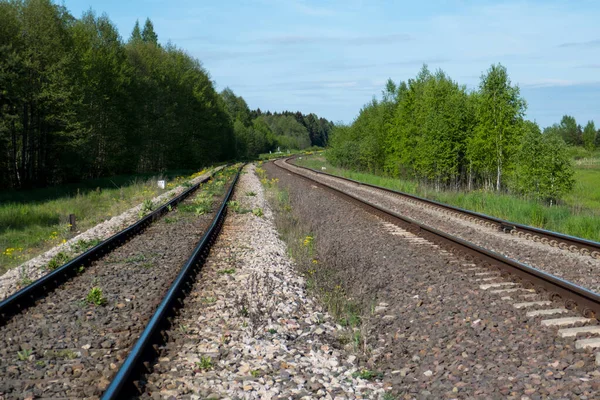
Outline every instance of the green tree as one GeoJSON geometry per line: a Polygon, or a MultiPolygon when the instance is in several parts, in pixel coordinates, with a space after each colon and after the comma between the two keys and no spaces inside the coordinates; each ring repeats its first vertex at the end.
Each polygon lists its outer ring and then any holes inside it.
{"type": "Polygon", "coordinates": [[[582,135],[584,145],[586,149],[590,150],[594,150],[596,146],[596,136],[597,134],[594,122],[592,121],[588,121],[583,131],[583,137],[582,135]]]}
{"type": "Polygon", "coordinates": [[[495,179],[495,188],[498,192],[502,186],[502,177],[505,170],[510,168],[510,156],[517,148],[520,142],[522,134],[521,126],[526,106],[525,101],[521,98],[518,86],[512,86],[506,68],[499,64],[491,67],[481,78],[478,97],[479,101],[477,109],[477,123],[472,140],[470,141],[468,149],[471,159],[482,173],[487,186],[491,188],[495,179]]]}
{"type": "Polygon", "coordinates": [[[565,142],[570,145],[582,145],[582,132],[581,128],[577,123],[574,117],[568,115],[564,115],[561,120],[560,124],[558,126],[558,131],[560,135],[565,142]]]}
{"type": "Polygon", "coordinates": [[[138,41],[142,41],[142,36],[140,27],[139,22],[139,20],[136,20],[136,22],[132,31],[129,41],[131,42],[138,41]]]}
{"type": "MultiPolygon", "coordinates": [[[[158,37],[156,33],[155,32],[154,27],[152,22],[148,17],[145,22],[144,27],[141,34],[141,39],[146,43],[150,43],[156,45],[158,44],[158,37]]],[[[137,24],[136,26],[139,32],[139,27],[137,24]]],[[[136,29],[134,26],[134,34],[136,29]]]]}
{"type": "Polygon", "coordinates": [[[513,181],[513,189],[518,192],[530,197],[553,204],[566,193],[572,190],[574,183],[574,172],[565,143],[557,133],[542,134],[536,123],[525,121],[525,133],[522,144],[516,155],[516,166],[513,181]]]}

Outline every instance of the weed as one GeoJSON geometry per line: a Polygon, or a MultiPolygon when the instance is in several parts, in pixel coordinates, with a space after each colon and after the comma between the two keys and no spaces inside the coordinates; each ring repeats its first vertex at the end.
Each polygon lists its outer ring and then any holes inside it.
{"type": "Polygon", "coordinates": [[[41,360],[37,361],[36,361],[35,365],[38,367],[40,367],[40,368],[45,366],[45,362],[41,360]]]}
{"type": "Polygon", "coordinates": [[[214,297],[205,297],[202,301],[203,303],[208,304],[214,304],[216,302],[216,298],[214,297]]]}
{"type": "Polygon", "coordinates": [[[23,349],[22,351],[18,351],[17,354],[18,360],[23,361],[27,361],[31,355],[32,354],[32,350],[30,349],[23,349]]]}
{"type": "Polygon", "coordinates": [[[258,217],[263,217],[263,212],[262,208],[256,208],[252,210],[252,214],[258,217]]]}
{"type": "Polygon", "coordinates": [[[167,211],[170,212],[172,211],[172,206],[173,205],[169,204],[166,206],[167,211]]]}
{"type": "Polygon", "coordinates": [[[155,265],[151,262],[145,262],[141,264],[141,267],[147,269],[149,269],[153,267],[155,265]]]}
{"type": "Polygon", "coordinates": [[[261,376],[261,371],[259,370],[251,370],[250,373],[252,377],[257,378],[261,376]]]}
{"type": "Polygon", "coordinates": [[[168,224],[174,223],[178,221],[177,220],[176,218],[169,217],[165,217],[164,220],[165,223],[168,224]]]}
{"type": "Polygon", "coordinates": [[[226,274],[230,275],[235,273],[237,271],[233,268],[228,268],[230,269],[225,269],[218,271],[218,273],[223,275],[226,274]]]}
{"type": "Polygon", "coordinates": [[[144,254],[138,254],[127,258],[123,260],[123,262],[128,263],[132,263],[141,262],[146,260],[146,258],[144,254]]]}
{"type": "Polygon", "coordinates": [[[249,210],[241,207],[241,204],[237,201],[229,201],[227,205],[233,212],[240,214],[244,214],[248,212],[249,212],[249,210]]]}
{"type": "Polygon", "coordinates": [[[72,250],[77,253],[82,253],[96,246],[102,242],[102,240],[98,238],[92,238],[94,239],[86,240],[79,240],[73,245],[71,247],[72,250]]]}
{"type": "Polygon", "coordinates": [[[98,288],[99,287],[94,287],[88,293],[86,297],[86,300],[88,304],[94,304],[98,306],[101,306],[107,304],[107,300],[103,295],[102,289],[98,288]]]}
{"type": "Polygon", "coordinates": [[[48,271],[53,271],[67,262],[71,258],[68,254],[63,252],[60,252],[54,256],[48,263],[46,267],[48,271]]]}
{"type": "Polygon", "coordinates": [[[271,328],[267,331],[271,334],[276,334],[277,332],[277,330],[273,328],[271,328]]]}
{"type": "Polygon", "coordinates": [[[26,271],[24,266],[21,267],[20,276],[21,276],[20,283],[21,286],[26,286],[32,283],[33,282],[32,279],[31,280],[27,271],[26,271]]]}
{"type": "Polygon", "coordinates": [[[178,329],[179,329],[180,332],[186,334],[188,330],[188,326],[183,324],[180,324],[178,329]]]}
{"type": "Polygon", "coordinates": [[[141,209],[144,213],[149,213],[153,211],[154,207],[154,205],[151,199],[147,199],[143,201],[141,209]]]}
{"type": "Polygon", "coordinates": [[[382,400],[395,400],[398,398],[395,395],[390,392],[385,392],[387,393],[384,393],[382,400]]]}
{"type": "Polygon", "coordinates": [[[201,370],[209,370],[213,368],[213,362],[211,357],[209,356],[201,356],[201,358],[200,362],[196,362],[196,367],[201,370]]]}
{"type": "Polygon", "coordinates": [[[257,195],[257,193],[253,191],[249,191],[245,193],[246,196],[253,197],[257,195]]]}
{"type": "Polygon", "coordinates": [[[271,274],[264,272],[255,272],[248,278],[247,289],[240,295],[235,297],[234,302],[234,307],[240,310],[240,315],[245,318],[248,318],[249,333],[253,337],[259,332],[263,332],[269,321],[269,319],[277,305],[277,299],[274,295],[277,291],[277,282],[283,282],[284,280],[280,274],[271,274]]]}
{"type": "Polygon", "coordinates": [[[359,377],[358,378],[366,380],[380,379],[383,377],[383,373],[370,370],[366,369],[361,370],[353,373],[352,376],[355,378],[359,377]]]}
{"type": "Polygon", "coordinates": [[[47,351],[44,355],[44,357],[61,359],[70,360],[75,359],[80,356],[79,355],[79,354],[73,351],[68,349],[63,349],[65,350],[47,351]]]}

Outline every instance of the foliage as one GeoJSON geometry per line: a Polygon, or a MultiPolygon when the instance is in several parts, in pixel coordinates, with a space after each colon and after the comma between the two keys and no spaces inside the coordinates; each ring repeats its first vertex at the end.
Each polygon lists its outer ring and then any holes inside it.
{"type": "Polygon", "coordinates": [[[103,295],[102,289],[98,287],[93,287],[88,293],[86,297],[86,299],[87,303],[96,305],[97,306],[101,306],[107,304],[107,300],[103,295]]]}
{"type": "Polygon", "coordinates": [[[294,113],[286,111],[282,113],[264,113],[259,109],[251,111],[245,100],[240,96],[236,96],[230,88],[226,88],[220,93],[234,129],[235,150],[237,157],[249,159],[256,158],[259,154],[274,150],[303,149],[313,146],[324,146],[327,142],[332,123],[313,114],[305,115],[299,112],[294,113]]]}
{"type": "Polygon", "coordinates": [[[100,177],[111,174],[148,172],[171,168],[194,168],[198,165],[234,157],[233,129],[221,98],[200,62],[172,44],[160,45],[151,20],[146,20],[142,31],[137,23],[129,41],[124,43],[116,28],[106,15],[98,16],[90,10],[77,20],[62,5],[54,4],[51,0],[3,1],[0,6],[0,188],[29,188],[100,177]]]}
{"type": "Polygon", "coordinates": [[[582,138],[583,144],[586,149],[591,151],[595,149],[596,147],[597,132],[593,121],[588,121],[583,131],[582,138]]]}
{"type": "Polygon", "coordinates": [[[573,177],[574,173],[565,144],[561,138],[555,133],[542,134],[539,128],[536,124],[526,121],[527,131],[520,148],[516,155],[515,169],[513,179],[513,189],[517,192],[538,200],[545,201],[552,204],[572,190],[575,182],[573,177]]]}
{"type": "MultiPolygon", "coordinates": [[[[536,124],[524,120],[526,105],[517,86],[511,84],[506,68],[499,64],[493,66],[481,76],[480,86],[472,92],[450,79],[441,69],[433,73],[424,65],[415,78],[397,85],[389,79],[380,100],[374,99],[363,107],[352,124],[334,126],[330,140],[330,148],[326,153],[329,161],[336,166],[412,180],[439,190],[480,189],[518,192],[554,203],[573,188],[573,171],[566,148],[559,138],[568,134],[542,135],[536,124]],[[542,148],[548,157],[523,158],[523,154],[542,148]],[[536,182],[537,193],[533,194],[530,184],[536,182]]],[[[563,117],[563,130],[574,128],[571,119],[563,117]]]]}
{"type": "Polygon", "coordinates": [[[209,356],[201,356],[200,362],[196,362],[196,367],[201,370],[209,370],[213,368],[213,361],[211,357],[209,356]]]}
{"type": "Polygon", "coordinates": [[[48,263],[46,268],[50,271],[54,271],[55,270],[66,263],[66,262],[70,260],[71,257],[67,254],[63,252],[60,252],[54,256],[48,263]]]}

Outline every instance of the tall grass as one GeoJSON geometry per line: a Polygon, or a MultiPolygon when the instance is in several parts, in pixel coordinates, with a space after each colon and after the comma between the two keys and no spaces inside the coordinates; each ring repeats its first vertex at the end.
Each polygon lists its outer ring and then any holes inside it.
{"type": "Polygon", "coordinates": [[[576,169],[577,184],[573,193],[566,197],[563,205],[551,207],[534,201],[507,194],[498,194],[493,192],[480,190],[471,192],[449,191],[437,191],[414,182],[395,178],[386,177],[334,167],[325,160],[323,156],[303,157],[294,161],[299,165],[319,170],[324,166],[328,173],[416,195],[444,203],[519,223],[596,241],[600,241],[600,166],[596,169],[576,169]]]}
{"type": "MultiPolygon", "coordinates": [[[[79,187],[74,184],[36,190],[5,192],[0,197],[0,274],[60,243],[70,239],[73,235],[68,224],[68,214],[75,214],[77,230],[83,231],[132,207],[167,191],[157,188],[157,177],[139,176],[120,177],[82,182],[79,187]],[[93,185],[98,185],[92,190],[93,185]]],[[[160,178],[173,177],[172,174],[161,174],[160,178]]],[[[185,180],[180,177],[179,182],[185,180]]]]}

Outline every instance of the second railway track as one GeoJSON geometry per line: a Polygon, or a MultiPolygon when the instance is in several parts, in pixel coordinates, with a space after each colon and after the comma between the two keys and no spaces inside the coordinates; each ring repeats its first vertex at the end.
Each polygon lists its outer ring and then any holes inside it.
{"type": "MultiPolygon", "coordinates": [[[[600,260],[600,243],[593,241],[521,224],[516,223],[487,215],[453,206],[406,193],[366,183],[301,166],[293,164],[296,167],[315,174],[332,178],[352,184],[369,188],[396,196],[414,204],[419,204],[429,208],[435,209],[452,216],[468,220],[478,224],[497,229],[506,233],[566,250],[595,258],[600,260]]],[[[291,157],[283,162],[288,163],[296,157],[291,157]]]]}
{"type": "Polygon", "coordinates": [[[106,390],[123,362],[140,367],[128,358],[132,347],[157,309],[165,308],[160,301],[173,281],[179,281],[182,267],[198,265],[207,249],[224,215],[225,205],[231,193],[238,175],[232,176],[234,170],[230,169],[213,178],[209,191],[201,190],[196,197],[181,204],[175,212],[148,227],[142,235],[129,238],[126,243],[86,267],[83,272],[61,284],[49,295],[38,300],[28,308],[6,320],[0,328],[0,398],[79,398],[98,397],[106,390]],[[196,244],[202,237],[201,246],[196,244]]]}
{"type": "MultiPolygon", "coordinates": [[[[426,202],[406,198],[404,194],[370,185],[366,185],[302,167],[293,166],[281,161],[287,168],[292,168],[299,173],[318,180],[341,190],[372,202],[384,208],[406,216],[447,233],[533,267],[596,292],[600,292],[600,261],[591,256],[593,252],[572,252],[567,245],[553,247],[545,240],[546,244],[503,232],[497,224],[491,223],[457,211],[448,211],[426,202]]],[[[510,225],[507,221],[502,221],[503,225],[510,225]]],[[[595,243],[583,240],[591,246],[595,243]]]]}
{"type": "MultiPolygon", "coordinates": [[[[524,308],[528,306],[561,305],[547,310],[546,314],[538,312],[534,315],[550,315],[566,313],[570,310],[582,315],[570,320],[560,320],[553,322],[557,325],[569,325],[569,321],[573,323],[588,323],[595,324],[596,317],[600,315],[600,294],[577,285],[472,243],[375,204],[364,198],[345,192],[341,189],[299,172],[297,167],[290,166],[285,160],[277,160],[275,165],[332,193],[354,203],[385,220],[429,241],[440,247],[442,251],[457,257],[477,274],[476,280],[482,290],[494,290],[501,294],[505,294],[506,300],[511,299],[510,294],[522,290],[542,297],[538,301],[530,302],[516,303],[515,308],[524,308]]],[[[579,342],[580,348],[600,348],[600,338],[596,337],[579,342]]],[[[579,327],[580,332],[594,331],[598,328],[579,327]]]]}

